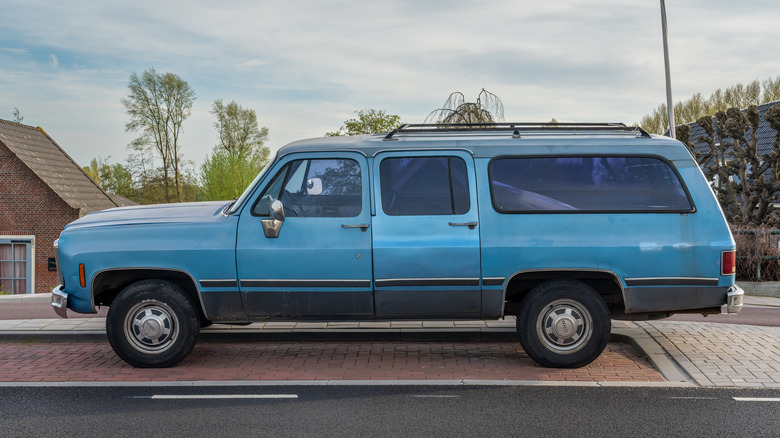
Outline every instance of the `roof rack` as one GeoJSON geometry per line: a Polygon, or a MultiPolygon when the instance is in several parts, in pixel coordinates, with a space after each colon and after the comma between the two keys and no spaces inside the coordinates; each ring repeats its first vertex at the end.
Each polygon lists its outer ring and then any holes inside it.
{"type": "Polygon", "coordinates": [[[644,137],[650,138],[649,134],[638,126],[627,126],[623,123],[467,123],[465,124],[403,124],[386,135],[383,140],[396,140],[392,138],[397,134],[426,133],[446,133],[467,131],[472,132],[484,132],[511,131],[514,138],[521,138],[521,132],[546,131],[612,131],[635,132],[644,137]]]}

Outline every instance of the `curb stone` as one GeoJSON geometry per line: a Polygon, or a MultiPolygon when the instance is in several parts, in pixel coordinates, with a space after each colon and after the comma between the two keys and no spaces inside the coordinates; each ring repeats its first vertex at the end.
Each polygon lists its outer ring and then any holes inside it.
{"type": "MultiPolygon", "coordinates": [[[[346,342],[373,341],[390,342],[395,341],[410,342],[517,342],[517,336],[514,328],[459,328],[437,329],[272,329],[253,330],[249,329],[216,329],[205,328],[199,333],[198,342],[221,342],[225,343],[244,342],[315,342],[346,342]]],[[[59,343],[104,342],[108,340],[105,330],[1,330],[0,335],[0,342],[48,342],[59,343]]],[[[633,329],[637,334],[626,328],[613,327],[609,341],[634,345],[633,335],[653,339],[641,328],[633,329]]],[[[646,351],[639,351],[643,354],[649,353],[654,354],[656,350],[648,347],[646,351]]],[[[639,344],[643,346],[646,342],[639,344]]]]}
{"type": "Polygon", "coordinates": [[[641,327],[613,327],[610,339],[612,341],[629,344],[641,355],[645,356],[667,381],[679,383],[686,382],[694,382],[694,380],[680,367],[654,338],[641,327]]]}

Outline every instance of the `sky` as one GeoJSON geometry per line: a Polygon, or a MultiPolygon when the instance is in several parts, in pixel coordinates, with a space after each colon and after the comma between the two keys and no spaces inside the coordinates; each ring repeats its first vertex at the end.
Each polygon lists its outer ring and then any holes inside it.
{"type": "MultiPolygon", "coordinates": [[[[137,135],[124,129],[129,119],[120,100],[127,95],[128,76],[150,69],[177,74],[194,88],[197,99],[182,129],[182,150],[196,170],[218,142],[210,107],[215,100],[232,101],[256,111],[260,125],[270,129],[269,147],[274,150],[294,140],[321,136],[338,128],[359,109],[382,109],[408,123],[422,123],[430,112],[441,107],[450,93],[459,90],[472,102],[483,88],[499,96],[505,107],[505,121],[521,122],[615,122],[634,123],[666,100],[660,5],[658,0],[572,0],[414,1],[292,0],[148,1],[72,0],[65,2],[29,0],[1,0],[3,19],[0,28],[0,119],[13,120],[14,107],[19,109],[25,124],[42,127],[79,165],[97,157],[123,163],[128,155],[127,146],[137,135]]],[[[699,92],[708,97],[715,89],[780,75],[780,2],[773,0],[672,0],[666,1],[673,96],[676,102],[699,92]]]]}

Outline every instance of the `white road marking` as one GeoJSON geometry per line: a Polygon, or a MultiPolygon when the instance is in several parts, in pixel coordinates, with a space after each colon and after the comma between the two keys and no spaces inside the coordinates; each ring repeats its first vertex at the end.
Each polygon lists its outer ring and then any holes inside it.
{"type": "Polygon", "coordinates": [[[154,395],[148,398],[161,400],[166,399],[297,399],[299,395],[295,394],[234,394],[214,395],[210,395],[154,395]]]}
{"type": "Polygon", "coordinates": [[[772,397],[765,398],[755,397],[734,397],[732,398],[736,401],[758,402],[780,402],[780,398],[776,397],[772,398],[772,397]]]}
{"type": "Polygon", "coordinates": [[[719,398],[713,397],[668,397],[669,399],[686,400],[716,400],[719,398]]]}
{"type": "Polygon", "coordinates": [[[459,398],[462,396],[458,395],[412,395],[412,397],[421,398],[459,398]]]}

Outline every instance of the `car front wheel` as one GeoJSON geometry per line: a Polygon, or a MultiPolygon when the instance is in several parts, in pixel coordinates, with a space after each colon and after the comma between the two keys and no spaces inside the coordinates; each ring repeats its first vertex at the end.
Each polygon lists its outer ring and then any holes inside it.
{"type": "Polygon", "coordinates": [[[575,368],[585,366],[597,358],[604,350],[609,339],[611,328],[609,312],[603,298],[591,287],[579,281],[571,280],[556,280],[543,283],[532,290],[524,299],[517,317],[517,329],[521,344],[530,357],[543,366],[559,368],[575,368]]]}
{"type": "Polygon", "coordinates": [[[168,367],[176,364],[185,358],[193,349],[199,330],[198,316],[192,304],[179,287],[169,282],[157,280],[144,280],[128,286],[118,295],[109,308],[106,327],[109,341],[116,354],[128,364],[138,367],[168,367]]]}

